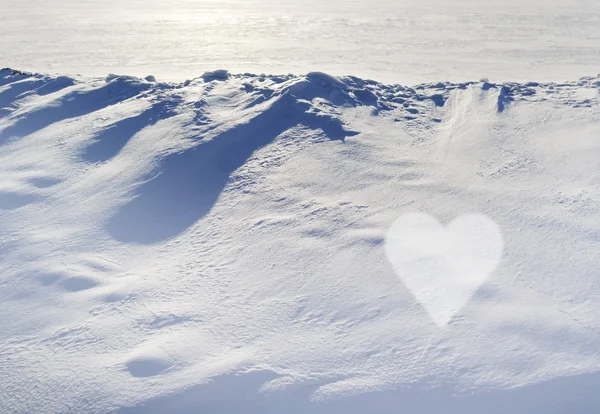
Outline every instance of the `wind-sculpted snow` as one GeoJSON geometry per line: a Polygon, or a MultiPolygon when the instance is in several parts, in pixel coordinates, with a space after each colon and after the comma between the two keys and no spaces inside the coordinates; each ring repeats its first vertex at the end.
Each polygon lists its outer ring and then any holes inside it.
{"type": "Polygon", "coordinates": [[[21,413],[398,413],[591,413],[600,405],[596,387],[600,379],[600,286],[598,280],[600,237],[600,77],[562,83],[432,83],[409,87],[315,72],[303,76],[232,74],[221,69],[178,84],[110,74],[106,79],[55,77],[4,69],[0,77],[0,412],[21,413]],[[502,261],[467,305],[443,329],[437,326],[398,278],[384,253],[385,233],[397,217],[413,212],[430,214],[444,224],[463,214],[481,213],[497,223],[505,241],[502,261]]]}

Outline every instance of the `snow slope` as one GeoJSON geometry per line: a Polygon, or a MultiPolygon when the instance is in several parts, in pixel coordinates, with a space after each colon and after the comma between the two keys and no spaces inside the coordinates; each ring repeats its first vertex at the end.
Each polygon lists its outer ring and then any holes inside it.
{"type": "Polygon", "coordinates": [[[142,1],[102,0],[0,0],[0,62],[11,67],[52,73],[103,76],[114,71],[140,76],[151,73],[163,79],[181,81],[217,67],[224,67],[234,72],[273,73],[303,73],[318,70],[337,75],[353,75],[385,82],[412,84],[439,80],[468,81],[486,77],[493,81],[563,81],[597,73],[600,66],[600,2],[593,0],[235,0],[146,0],[142,1]]]}
{"type": "Polygon", "coordinates": [[[600,406],[600,281],[600,108],[598,76],[565,83],[433,83],[407,87],[317,73],[300,76],[233,75],[219,70],[179,84],[112,75],[105,78],[57,77],[2,70],[0,80],[0,413],[463,413],[594,413],[600,406]],[[501,226],[505,247],[502,263],[448,327],[438,328],[393,272],[383,249],[384,235],[396,217],[413,212],[429,213],[445,224],[463,213],[482,212],[501,226]]]}

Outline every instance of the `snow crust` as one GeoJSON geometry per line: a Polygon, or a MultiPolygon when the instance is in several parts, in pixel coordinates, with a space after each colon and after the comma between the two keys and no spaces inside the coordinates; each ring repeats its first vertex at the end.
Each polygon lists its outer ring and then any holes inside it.
{"type": "Polygon", "coordinates": [[[443,82],[404,86],[314,72],[304,76],[255,75],[213,71],[179,84],[119,75],[97,78],[39,75],[5,69],[0,72],[0,412],[18,413],[440,413],[591,413],[600,406],[600,265],[600,77],[588,77],[565,83],[443,82]],[[505,251],[501,264],[448,328],[437,327],[396,276],[382,248],[385,232],[398,216],[413,212],[429,213],[445,223],[464,213],[483,213],[495,221],[503,232],[505,251]]]}

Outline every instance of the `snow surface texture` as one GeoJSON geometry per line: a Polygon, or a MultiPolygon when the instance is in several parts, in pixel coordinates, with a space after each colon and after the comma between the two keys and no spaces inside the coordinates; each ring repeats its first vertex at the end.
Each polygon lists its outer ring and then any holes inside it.
{"type": "Polygon", "coordinates": [[[563,81],[597,73],[600,66],[600,0],[221,0],[30,0],[25,2],[14,0],[0,0],[0,63],[11,67],[52,73],[103,76],[114,71],[140,76],[152,73],[160,79],[181,81],[216,67],[226,68],[233,72],[300,73],[318,70],[337,75],[353,75],[385,82],[410,84],[440,80],[465,81],[486,77],[493,81],[563,81]]]}
{"type": "Polygon", "coordinates": [[[219,70],[179,84],[112,75],[104,79],[56,77],[2,70],[0,80],[0,413],[462,413],[594,413],[600,406],[600,190],[600,77],[565,83],[436,83],[407,87],[315,73],[304,76],[233,75],[219,70]],[[437,327],[396,276],[384,253],[384,234],[398,216],[414,212],[430,213],[444,224],[465,213],[482,213],[497,222],[503,233],[505,252],[500,265],[462,311],[444,328],[437,327]]]}

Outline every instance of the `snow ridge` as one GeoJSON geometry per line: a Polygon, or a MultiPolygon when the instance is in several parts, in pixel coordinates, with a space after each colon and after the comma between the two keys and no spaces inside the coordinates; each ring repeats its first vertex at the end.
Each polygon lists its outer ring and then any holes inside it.
{"type": "MultiPolygon", "coordinates": [[[[265,96],[271,93],[277,92],[282,94],[288,92],[300,99],[311,101],[316,98],[324,99],[337,106],[356,106],[360,105],[373,106],[379,110],[386,111],[404,108],[404,119],[413,119],[421,114],[427,113],[427,104],[431,102],[441,108],[454,90],[463,90],[472,85],[478,85],[482,91],[494,90],[498,91],[497,111],[502,112],[511,101],[550,101],[577,107],[597,105],[597,91],[600,86],[600,75],[593,77],[584,77],[576,81],[557,83],[548,82],[544,83],[532,82],[523,83],[511,82],[494,84],[487,81],[454,83],[450,82],[426,83],[410,87],[399,85],[388,85],[370,80],[365,80],[351,76],[336,77],[320,72],[310,72],[306,76],[282,75],[229,74],[225,69],[204,73],[200,78],[179,83],[157,83],[153,75],[143,79],[127,76],[108,75],[106,79],[107,84],[119,79],[111,88],[115,94],[121,88],[116,85],[120,82],[137,88],[139,92],[153,85],[154,89],[167,90],[177,90],[201,80],[205,82],[233,80],[242,85],[249,94],[261,94],[265,96]]],[[[65,77],[52,78],[46,75],[34,74],[6,68],[0,70],[0,85],[15,91],[11,94],[7,91],[3,93],[5,102],[16,99],[22,94],[46,94],[60,87],[67,87],[76,83],[76,79],[65,77]]]]}

